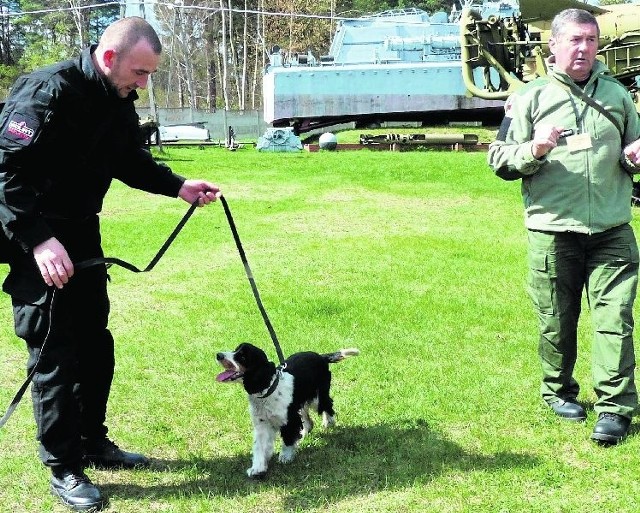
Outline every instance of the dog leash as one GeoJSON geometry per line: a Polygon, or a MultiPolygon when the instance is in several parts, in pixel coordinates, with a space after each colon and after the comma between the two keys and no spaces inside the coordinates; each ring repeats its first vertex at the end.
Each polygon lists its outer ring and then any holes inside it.
{"type": "MultiPolygon", "coordinates": [[[[185,214],[156,254],[145,268],[140,269],[134,265],[121,259],[112,257],[98,257],[84,260],[74,265],[74,270],[79,271],[97,265],[106,264],[107,268],[116,265],[120,266],[132,272],[139,273],[147,272],[151,271],[162,257],[184,226],[199,204],[199,200],[195,200],[191,205],[185,214]]],[[[47,293],[51,295],[49,302],[48,328],[37,358],[35,364],[13,399],[4,415],[0,420],[0,429],[4,426],[22,398],[28,387],[36,371],[50,334],[52,325],[53,313],[57,291],[56,287],[50,287],[47,293]]]]}
{"type": "Polygon", "coordinates": [[[284,364],[284,356],[275,332],[263,305],[252,273],[236,228],[235,224],[226,200],[222,195],[220,199],[231,230],[248,279],[257,304],[275,347],[280,363],[284,364]]]}
{"type": "MultiPolygon", "coordinates": [[[[73,266],[77,271],[97,265],[106,264],[107,268],[117,265],[135,273],[142,273],[151,271],[163,256],[200,203],[196,199],[192,204],[148,265],[142,269],[124,260],[113,257],[98,257],[82,261],[73,266]]],[[[223,207],[255,298],[265,323],[273,341],[281,363],[285,360],[274,330],[263,305],[243,248],[232,216],[226,200],[223,196],[219,196],[223,207]]],[[[54,286],[47,291],[52,295],[49,301],[49,311],[48,328],[37,359],[31,371],[12,400],[6,412],[0,420],[0,429],[4,426],[18,405],[27,389],[36,371],[51,331],[53,312],[57,290],[54,286]]]]}

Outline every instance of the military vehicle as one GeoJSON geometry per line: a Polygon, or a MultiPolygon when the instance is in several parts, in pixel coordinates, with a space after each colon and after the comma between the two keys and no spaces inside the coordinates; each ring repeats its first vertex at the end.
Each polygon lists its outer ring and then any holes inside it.
{"type": "MultiPolygon", "coordinates": [[[[463,0],[459,9],[431,14],[415,8],[386,11],[375,15],[339,21],[328,55],[318,57],[308,50],[288,54],[276,45],[271,52],[270,61],[263,74],[264,120],[272,126],[292,128],[296,134],[343,123],[355,123],[356,128],[375,127],[386,121],[412,121],[419,125],[448,120],[482,120],[486,118],[499,119],[503,113],[504,100],[478,97],[469,94],[462,74],[460,26],[462,7],[473,8],[481,18],[495,17],[503,20],[513,16],[518,7],[515,0],[490,1],[475,5],[469,0],[463,0]]],[[[482,69],[472,70],[471,75],[484,73],[482,69]]]]}
{"type": "Polygon", "coordinates": [[[580,8],[592,12],[597,19],[600,28],[599,57],[609,68],[615,77],[625,84],[635,99],[636,105],[640,106],[639,89],[640,65],[640,5],[618,4],[599,7],[576,0],[519,0],[519,13],[505,16],[498,14],[484,17],[474,9],[463,9],[460,22],[462,57],[462,74],[468,91],[475,97],[490,100],[505,100],[512,91],[538,76],[546,74],[547,66],[545,59],[549,56],[548,42],[550,35],[550,24],[554,15],[565,8],[580,8]]]}

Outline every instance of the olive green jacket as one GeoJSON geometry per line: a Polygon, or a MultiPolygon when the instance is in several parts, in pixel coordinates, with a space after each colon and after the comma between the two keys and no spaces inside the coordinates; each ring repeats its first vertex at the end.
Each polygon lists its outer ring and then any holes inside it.
{"type": "Polygon", "coordinates": [[[511,95],[506,105],[505,117],[495,141],[490,144],[487,161],[497,175],[505,179],[522,178],[521,188],[525,211],[525,225],[528,229],[558,232],[568,231],[588,234],[597,233],[630,222],[631,216],[632,173],[640,173],[640,169],[625,162],[622,151],[625,146],[640,137],[640,121],[630,94],[622,84],[609,75],[605,65],[596,60],[591,76],[583,91],[605,107],[617,121],[616,126],[604,115],[583,101],[576,93],[561,86],[552,76],[568,85],[572,81],[567,75],[557,71],[529,83],[511,95]],[[539,160],[532,155],[532,141],[535,127],[539,124],[548,124],[573,130],[573,134],[589,134],[592,148],[575,150],[567,143],[567,137],[558,140],[558,145],[539,160]]]}

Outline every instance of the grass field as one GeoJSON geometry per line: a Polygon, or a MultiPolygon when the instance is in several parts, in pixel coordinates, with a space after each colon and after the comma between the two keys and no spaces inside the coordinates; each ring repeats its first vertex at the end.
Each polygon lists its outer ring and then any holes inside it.
{"type": "MultiPolygon", "coordinates": [[[[248,147],[232,153],[224,149],[168,148],[162,158],[181,175],[209,178],[223,187],[266,310],[286,354],[301,350],[329,351],[357,345],[362,355],[331,367],[338,426],[326,433],[319,426],[302,442],[297,459],[286,467],[274,461],[265,481],[247,480],[244,470],[250,466],[251,430],[243,388],[216,383],[216,353],[248,340],[264,348],[274,361],[277,356],[255,301],[220,204],[198,209],[160,263],[148,274],[134,274],[120,268],[111,268],[112,328],[116,341],[117,365],[109,412],[110,436],[125,449],[143,451],[155,460],[150,470],[112,472],[89,469],[88,474],[111,498],[110,512],[244,513],[315,512],[633,512],[640,510],[640,439],[634,422],[631,435],[623,444],[606,450],[588,440],[596,417],[591,409],[586,424],[563,423],[540,404],[536,325],[525,290],[525,235],[518,182],[501,182],[486,166],[484,153],[433,151],[387,152],[370,150],[287,154],[260,153],[248,147]]],[[[152,196],[114,183],[102,216],[105,252],[144,267],[188,208],[182,201],[152,196]]],[[[38,461],[30,402],[27,396],[0,434],[0,513],[66,512],[48,493],[48,472],[38,461]]],[[[12,332],[8,296],[0,295],[0,407],[4,412],[24,376],[25,348],[12,332]]],[[[580,348],[576,376],[583,388],[579,399],[589,405],[596,399],[590,387],[590,328],[587,307],[580,325],[580,348]]]]}

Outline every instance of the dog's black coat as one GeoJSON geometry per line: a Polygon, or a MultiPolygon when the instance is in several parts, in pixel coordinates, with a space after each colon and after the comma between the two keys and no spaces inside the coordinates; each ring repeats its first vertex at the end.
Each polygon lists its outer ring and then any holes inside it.
{"type": "Polygon", "coordinates": [[[279,430],[283,443],[283,449],[280,455],[280,462],[290,462],[294,457],[296,445],[303,436],[311,430],[313,423],[308,414],[308,407],[313,404],[323,419],[323,424],[326,428],[334,423],[333,401],[330,395],[331,375],[328,364],[340,361],[346,357],[358,354],[358,349],[350,349],[324,354],[309,351],[296,353],[287,358],[280,367],[269,361],[264,351],[249,343],[242,343],[232,352],[222,352],[217,354],[217,360],[226,370],[219,375],[217,379],[223,382],[241,381],[249,397],[251,415],[254,427],[253,467],[246,472],[253,477],[258,477],[266,473],[268,460],[273,452],[274,431],[279,430]]]}
{"type": "MultiPolygon", "coordinates": [[[[293,354],[283,362],[282,371],[292,375],[294,379],[293,395],[288,408],[288,417],[287,430],[292,432],[290,437],[283,432],[284,441],[288,445],[294,442],[302,427],[302,422],[298,412],[305,403],[318,399],[317,411],[320,416],[324,412],[330,415],[334,416],[333,401],[329,394],[331,382],[331,373],[329,369],[329,364],[333,355],[320,355],[316,353],[307,351],[293,354]]],[[[246,363],[243,379],[243,384],[246,391],[249,395],[258,394],[268,388],[272,382],[276,373],[276,367],[274,363],[269,361],[263,351],[244,342],[236,352],[246,363]]]]}

